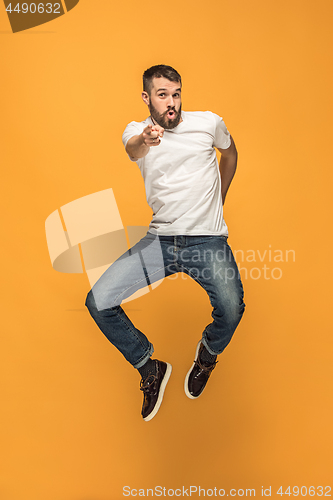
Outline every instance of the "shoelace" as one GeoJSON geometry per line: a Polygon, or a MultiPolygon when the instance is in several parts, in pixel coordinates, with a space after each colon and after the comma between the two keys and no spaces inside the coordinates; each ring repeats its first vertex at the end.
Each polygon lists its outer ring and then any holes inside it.
{"type": "Polygon", "coordinates": [[[155,386],[155,384],[157,380],[157,376],[153,374],[149,374],[145,380],[141,380],[140,385],[140,390],[142,390],[144,392],[150,392],[155,386]]]}
{"type": "Polygon", "coordinates": [[[218,362],[218,361],[213,362],[211,365],[207,366],[203,365],[201,362],[199,356],[198,359],[193,362],[204,372],[211,372],[215,367],[218,362]]]}

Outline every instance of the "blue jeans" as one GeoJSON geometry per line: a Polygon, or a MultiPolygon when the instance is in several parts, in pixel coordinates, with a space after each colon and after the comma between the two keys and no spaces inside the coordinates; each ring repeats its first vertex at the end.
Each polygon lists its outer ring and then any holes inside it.
{"type": "Polygon", "coordinates": [[[111,342],[135,368],[141,368],[154,352],[153,346],[144,334],[134,326],[120,305],[125,298],[129,297],[136,291],[163,278],[179,272],[185,273],[195,280],[208,294],[213,309],[212,314],[213,321],[203,331],[202,342],[211,354],[220,354],[228,344],[244,312],[243,289],[237,266],[230,247],[225,236],[158,236],[148,232],[145,237],[113,263],[104,273],[88,293],[85,304],[100,329],[111,342]]]}

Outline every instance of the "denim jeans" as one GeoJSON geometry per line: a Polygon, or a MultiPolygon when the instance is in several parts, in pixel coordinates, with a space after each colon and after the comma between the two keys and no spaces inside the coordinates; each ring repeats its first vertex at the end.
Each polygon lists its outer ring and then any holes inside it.
{"type": "Polygon", "coordinates": [[[114,262],[104,273],[88,293],[85,304],[100,329],[109,340],[135,368],[141,368],[154,352],[153,346],[144,334],[134,326],[120,305],[123,300],[129,297],[136,291],[166,277],[179,272],[185,273],[195,280],[207,293],[213,308],[212,315],[213,320],[202,332],[202,342],[211,354],[220,354],[228,344],[244,312],[243,289],[237,266],[226,236],[186,236],[182,235],[172,236],[158,236],[149,232],[139,242],[114,262]]]}

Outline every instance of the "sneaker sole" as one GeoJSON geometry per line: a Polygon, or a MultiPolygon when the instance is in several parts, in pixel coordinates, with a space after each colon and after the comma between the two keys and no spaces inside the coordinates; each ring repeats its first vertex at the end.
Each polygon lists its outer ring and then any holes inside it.
{"type": "Polygon", "coordinates": [[[153,410],[147,417],[143,418],[144,421],[150,421],[157,413],[161,405],[163,398],[165,389],[170,377],[172,371],[172,367],[171,364],[167,363],[166,362],[167,366],[166,372],[161,383],[159,394],[156,404],[153,410]]]}
{"type": "MultiPolygon", "coordinates": [[[[199,394],[199,396],[194,396],[189,392],[188,387],[188,382],[190,374],[193,369],[195,365],[195,362],[193,362],[193,363],[185,378],[184,388],[186,396],[191,399],[196,399],[202,394],[199,394]]],[[[201,344],[201,340],[200,340],[197,345],[196,351],[195,354],[195,360],[197,359],[199,350],[201,344]]]]}

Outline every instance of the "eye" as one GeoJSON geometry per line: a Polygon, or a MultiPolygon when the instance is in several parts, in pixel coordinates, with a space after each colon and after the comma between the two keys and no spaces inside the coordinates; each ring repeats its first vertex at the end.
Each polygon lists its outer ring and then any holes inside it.
{"type": "Polygon", "coordinates": [[[180,94],[179,93],[175,93],[173,96],[174,97],[178,97],[176,98],[180,97],[180,94]]]}
{"type": "Polygon", "coordinates": [[[162,93],[157,96],[159,97],[164,97],[165,95],[165,93],[162,93]]]}

